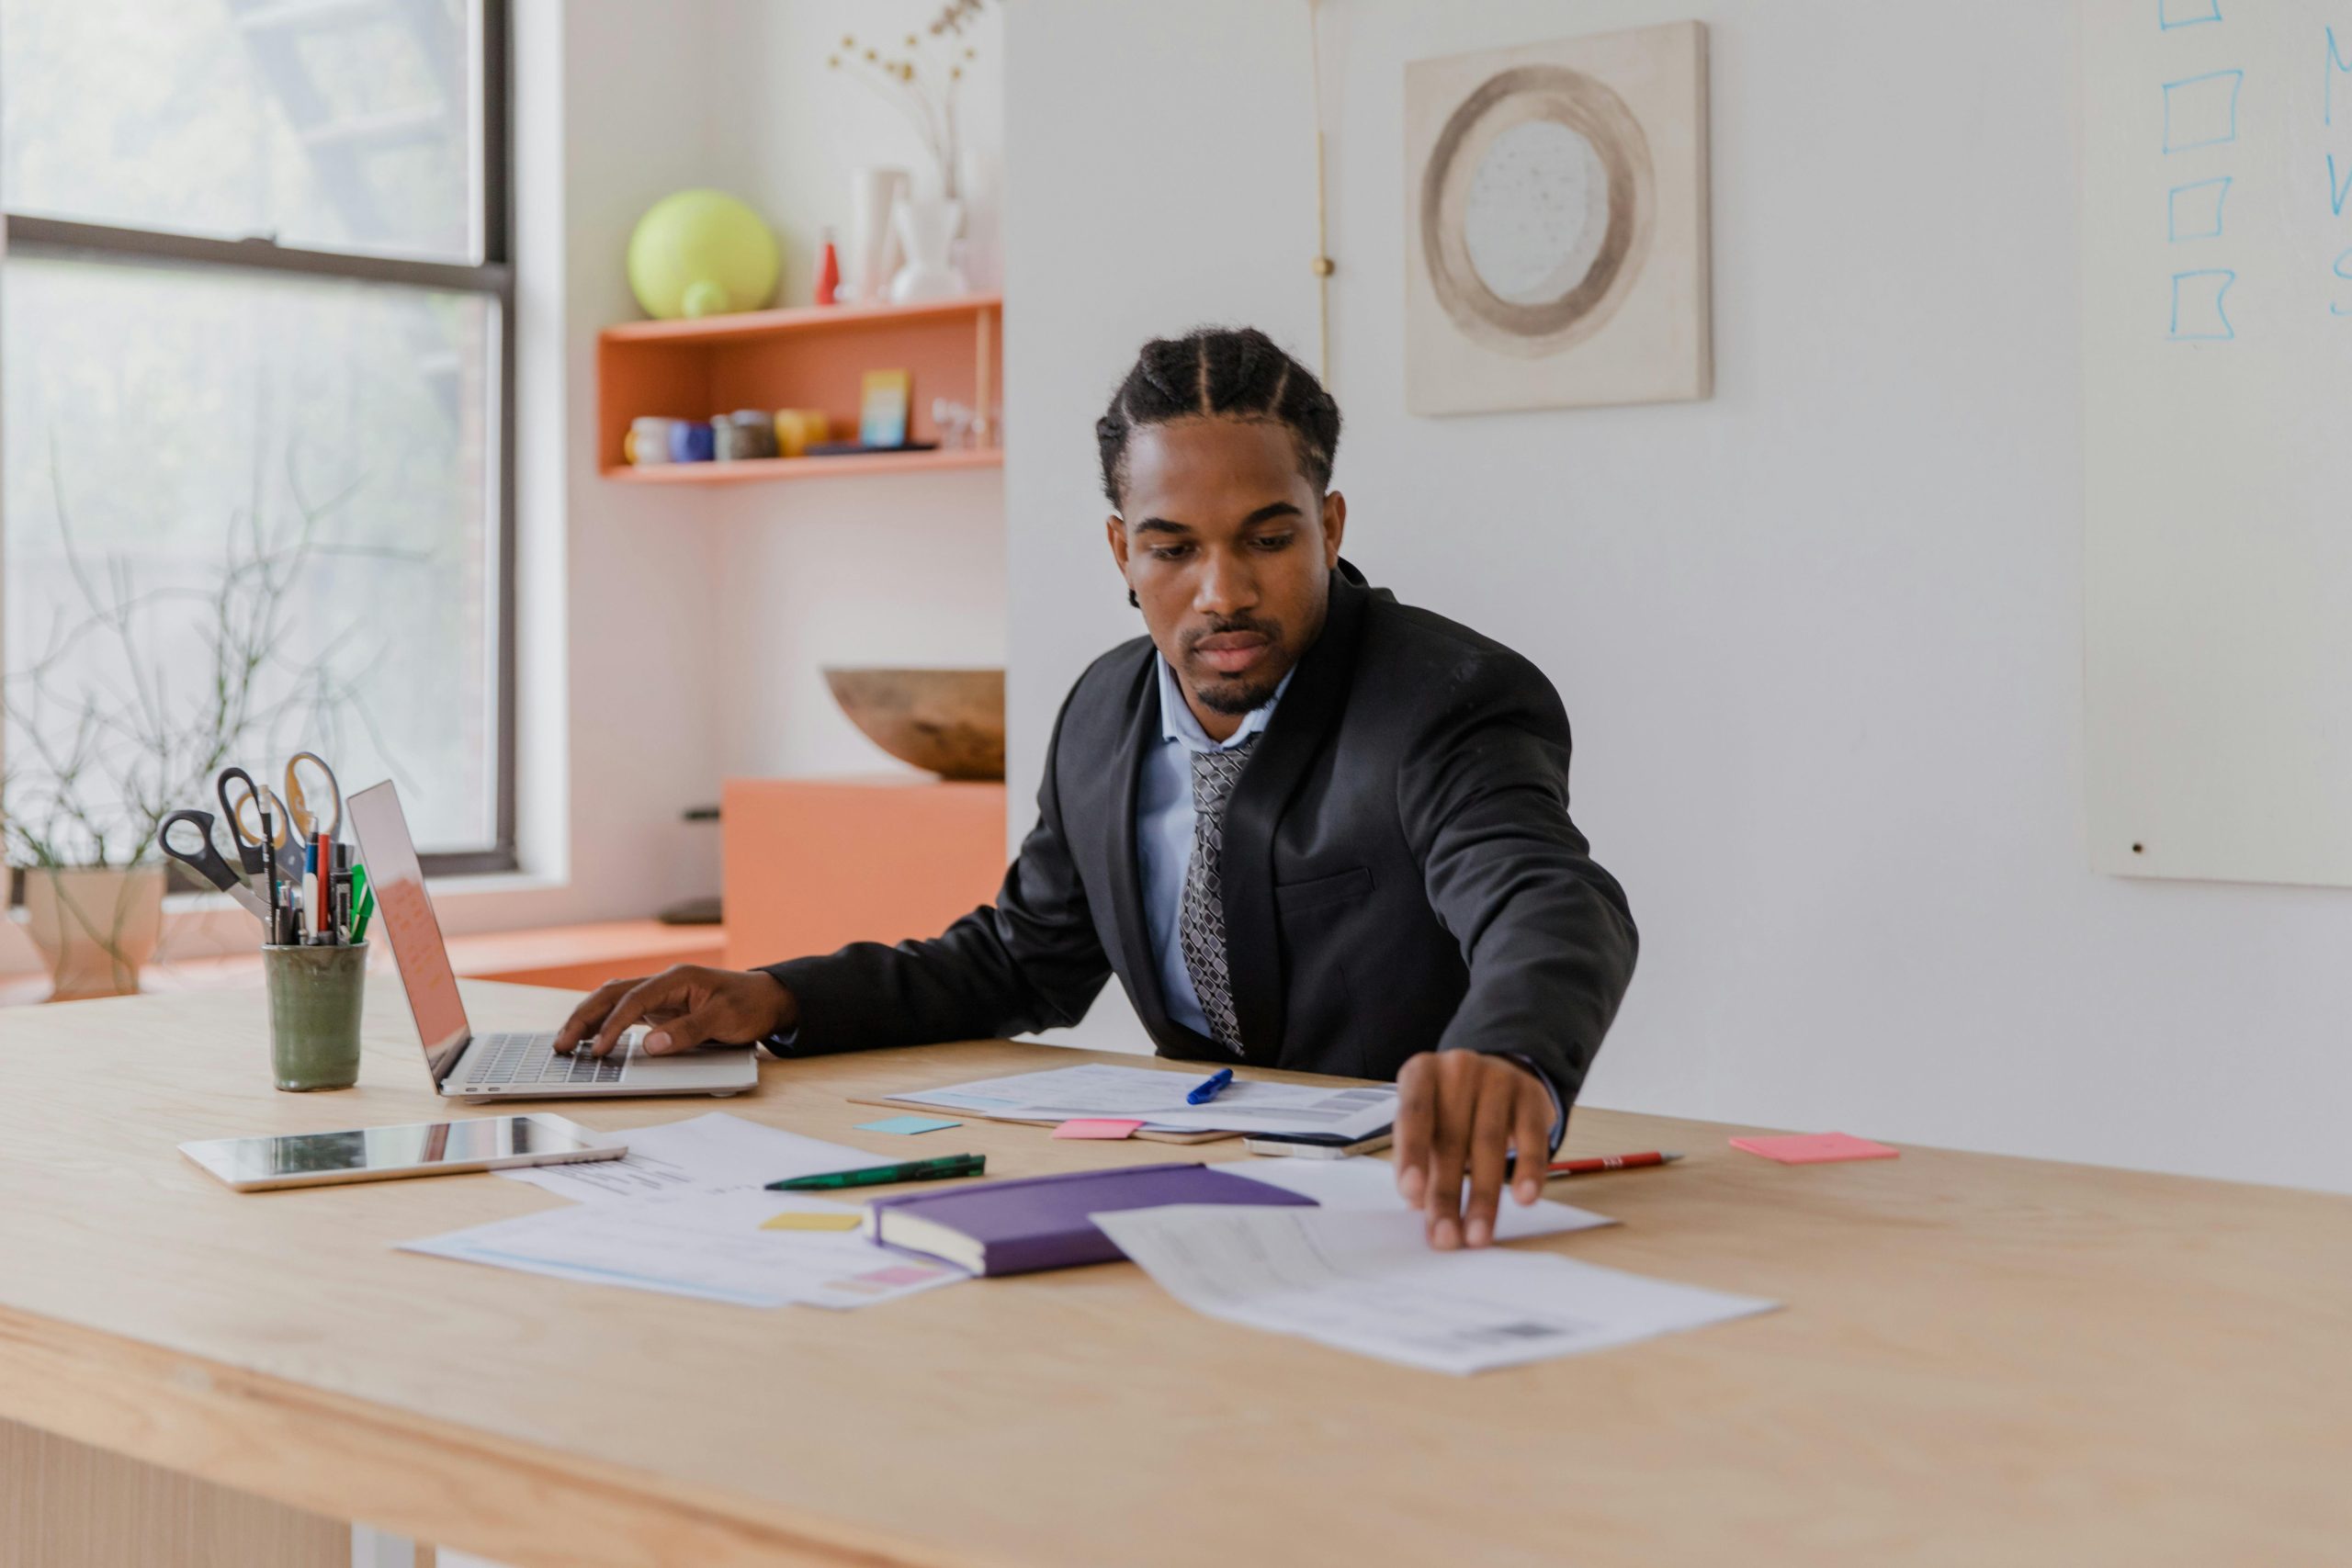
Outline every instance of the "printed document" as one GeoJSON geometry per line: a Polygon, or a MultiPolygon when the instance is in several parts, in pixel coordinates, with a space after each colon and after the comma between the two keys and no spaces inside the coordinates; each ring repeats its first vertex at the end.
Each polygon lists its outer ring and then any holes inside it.
{"type": "Polygon", "coordinates": [[[798,1303],[832,1308],[859,1307],[968,1278],[953,1266],[889,1250],[850,1232],[763,1229],[766,1222],[784,1213],[856,1214],[856,1208],[803,1195],[752,1190],[582,1203],[400,1245],[405,1250],[561,1278],[757,1307],[798,1303]]]}
{"type": "MultiPolygon", "coordinates": [[[[1279,1157],[1238,1160],[1216,1166],[1221,1171],[1271,1184],[1313,1199],[1326,1210],[1418,1214],[1396,1190],[1393,1163],[1363,1156],[1332,1160],[1279,1157]]],[[[1506,1191],[1498,1209],[1495,1237],[1506,1241],[1604,1227],[1618,1223],[1610,1217],[1544,1199],[1522,1208],[1506,1191]]]]}
{"type": "Polygon", "coordinates": [[[628,1153],[617,1160],[512,1169],[499,1173],[576,1201],[594,1203],[655,1196],[760,1190],[770,1181],[888,1164],[885,1156],[796,1134],[723,1112],[714,1111],[678,1122],[601,1134],[627,1145],[628,1153]]]}
{"type": "Polygon", "coordinates": [[[1408,1366],[1459,1374],[1597,1349],[1771,1310],[1774,1303],[1668,1283],[1549,1255],[1492,1248],[1440,1253],[1428,1248],[1419,1215],[1338,1210],[1182,1205],[1091,1215],[1126,1255],[1176,1298],[1204,1314],[1408,1366]]]}
{"type": "Polygon", "coordinates": [[[891,1101],[962,1110],[1004,1118],[1047,1121],[1101,1118],[1141,1119],[1148,1130],[1331,1134],[1351,1139],[1381,1131],[1395,1119],[1396,1090],[1390,1086],[1336,1088],[1236,1079],[1206,1105],[1188,1105],[1184,1096],[1209,1075],[1088,1064],[891,1095],[891,1101]]]}

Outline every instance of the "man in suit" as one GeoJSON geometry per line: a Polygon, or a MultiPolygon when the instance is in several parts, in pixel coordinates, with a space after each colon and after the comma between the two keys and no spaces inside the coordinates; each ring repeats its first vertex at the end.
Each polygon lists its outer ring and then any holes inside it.
{"type": "Polygon", "coordinates": [[[572,1015],[556,1046],[608,1052],[629,1024],[650,1022],[649,1052],[757,1040],[783,1056],[1011,1034],[1076,1024],[1114,973],[1163,1055],[1397,1080],[1397,1179],[1439,1248],[1487,1243],[1512,1151],[1515,1197],[1529,1203],[1634,967],[1636,934],[1620,886],[1592,860],[1566,809],[1570,728],[1553,685],[1526,660],[1477,633],[1372,588],[1340,555],[1348,508],[1329,484],[1340,416],[1317,378],[1257,331],[1206,331],[1148,344],[1098,425],[1111,552],[1149,632],[1100,657],[1072,688],[1053,731],[1034,827],[996,897],[933,940],[853,946],[745,973],[691,967],[603,987],[572,1015]]]}

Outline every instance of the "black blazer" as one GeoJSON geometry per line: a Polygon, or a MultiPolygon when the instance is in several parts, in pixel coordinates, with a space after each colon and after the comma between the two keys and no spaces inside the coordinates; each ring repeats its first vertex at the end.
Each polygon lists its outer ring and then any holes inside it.
{"type": "MultiPolygon", "coordinates": [[[[1302,661],[1229,799],[1221,864],[1232,990],[1249,1064],[1393,1080],[1408,1056],[1430,1049],[1470,1049],[1527,1057],[1572,1104],[1635,967],[1636,932],[1620,885],[1593,861],[1567,810],[1570,728],[1554,687],[1532,663],[1489,638],[1374,590],[1345,561],[1333,575],[1327,627],[1302,661]]],[[[1141,900],[1135,820],[1141,761],[1161,735],[1152,642],[1140,637],[1099,658],[1072,688],[1056,725],[1038,799],[1039,814],[996,898],[933,940],[858,944],[767,969],[798,998],[801,1020],[786,1055],[1009,1035],[1077,1023],[1114,972],[1163,1056],[1231,1061],[1231,1054],[1168,1016],[1141,900]]]]}

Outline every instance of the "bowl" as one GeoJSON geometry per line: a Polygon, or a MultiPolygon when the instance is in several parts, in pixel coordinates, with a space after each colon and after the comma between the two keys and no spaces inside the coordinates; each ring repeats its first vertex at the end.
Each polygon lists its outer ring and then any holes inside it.
{"type": "Polygon", "coordinates": [[[952,780],[1001,780],[1004,776],[1004,674],[1001,669],[911,669],[880,667],[827,668],[822,671],[836,703],[861,732],[895,758],[952,780]]]}

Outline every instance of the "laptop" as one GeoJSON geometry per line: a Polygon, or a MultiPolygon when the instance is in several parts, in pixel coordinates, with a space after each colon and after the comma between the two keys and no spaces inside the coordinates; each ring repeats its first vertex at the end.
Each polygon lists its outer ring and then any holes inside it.
{"type": "Polygon", "coordinates": [[[438,1095],[451,1099],[577,1098],[701,1094],[729,1096],[756,1088],[757,1066],[752,1046],[715,1046],[673,1055],[650,1056],[640,1051],[635,1029],[601,1061],[583,1050],[561,1056],[552,1051],[556,1032],[472,1033],[393,784],[388,781],[350,795],[346,807],[377,905],[377,924],[389,941],[438,1095]]]}

